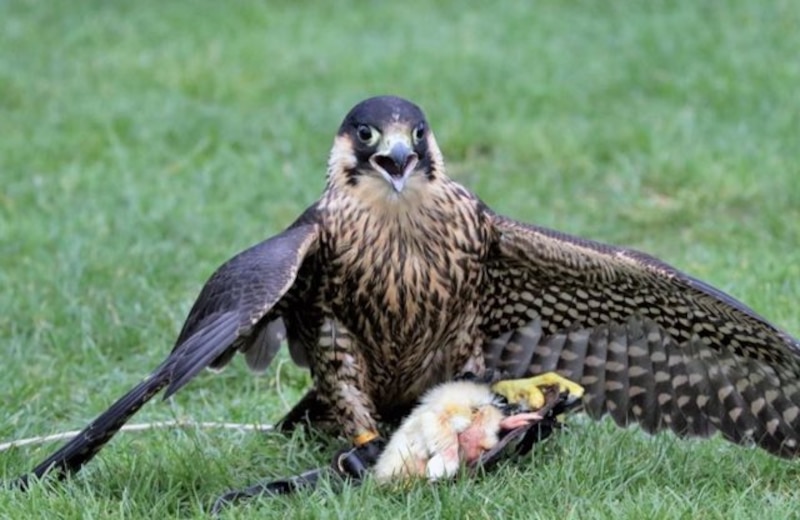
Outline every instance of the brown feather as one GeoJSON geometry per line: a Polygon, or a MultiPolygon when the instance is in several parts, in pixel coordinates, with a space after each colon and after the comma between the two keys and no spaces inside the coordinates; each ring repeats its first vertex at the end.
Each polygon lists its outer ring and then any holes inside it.
{"type": "MultiPolygon", "coordinates": [[[[618,424],[640,421],[648,432],[668,427],[680,435],[706,436],[719,429],[726,438],[739,442],[752,441],[774,453],[793,457],[798,451],[800,402],[797,391],[800,374],[800,346],[797,341],[733,298],[645,254],[601,244],[518,223],[492,213],[497,238],[489,262],[489,284],[495,289],[486,293],[482,307],[492,309],[491,318],[482,324],[489,337],[497,337],[533,321],[552,337],[536,347],[551,353],[554,335],[562,335],[576,326],[594,330],[582,380],[587,389],[587,408],[594,416],[609,412],[618,424]],[[656,402],[660,407],[660,418],[651,410],[656,402]],[[647,342],[641,335],[642,325],[647,332],[647,342]]],[[[584,352],[581,344],[574,350],[563,348],[572,361],[584,352]]],[[[496,342],[492,344],[494,358],[502,358],[503,352],[496,342]]],[[[531,365],[533,369],[543,368],[540,363],[531,365]]]]}

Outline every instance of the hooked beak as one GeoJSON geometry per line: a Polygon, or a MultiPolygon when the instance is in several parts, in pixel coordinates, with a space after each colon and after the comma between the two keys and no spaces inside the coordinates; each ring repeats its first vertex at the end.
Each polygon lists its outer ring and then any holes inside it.
{"type": "Polygon", "coordinates": [[[396,134],[390,134],[385,136],[380,148],[375,154],[370,157],[370,163],[394,189],[398,194],[402,191],[408,178],[414,170],[419,161],[417,154],[413,151],[407,136],[396,134]]]}

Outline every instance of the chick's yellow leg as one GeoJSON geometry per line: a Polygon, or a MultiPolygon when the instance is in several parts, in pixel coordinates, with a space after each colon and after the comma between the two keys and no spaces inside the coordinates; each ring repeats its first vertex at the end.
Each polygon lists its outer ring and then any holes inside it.
{"type": "Polygon", "coordinates": [[[569,380],[554,372],[550,372],[529,378],[498,381],[491,387],[494,392],[503,396],[512,404],[526,404],[532,410],[538,410],[545,406],[545,389],[549,387],[557,387],[560,394],[567,394],[569,399],[580,399],[584,393],[584,388],[580,385],[569,380]]]}

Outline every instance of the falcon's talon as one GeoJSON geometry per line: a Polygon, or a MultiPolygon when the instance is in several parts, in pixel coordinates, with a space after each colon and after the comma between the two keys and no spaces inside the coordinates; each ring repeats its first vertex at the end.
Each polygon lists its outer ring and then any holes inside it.
{"type": "Polygon", "coordinates": [[[580,396],[575,393],[570,393],[562,394],[563,402],[563,406],[570,407],[580,401],[583,395],[582,391],[580,396]]]}
{"type": "Polygon", "coordinates": [[[582,386],[554,372],[551,372],[524,379],[503,380],[492,384],[492,390],[506,399],[510,404],[521,405],[531,410],[538,410],[544,407],[546,403],[545,389],[549,387],[557,387],[559,394],[565,394],[564,403],[567,407],[581,399],[585,391],[582,386]]]}

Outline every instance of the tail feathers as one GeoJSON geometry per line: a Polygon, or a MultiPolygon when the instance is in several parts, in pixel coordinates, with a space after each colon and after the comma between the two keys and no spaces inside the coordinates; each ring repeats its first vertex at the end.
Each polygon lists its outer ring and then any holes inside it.
{"type": "Polygon", "coordinates": [[[20,477],[17,481],[18,487],[27,488],[29,481],[32,477],[40,478],[49,473],[57,473],[60,479],[69,473],[76,471],[93,458],[96,453],[105,445],[140,408],[169,383],[169,371],[166,364],[156,369],[149,377],[141,382],[117,401],[65,445],[33,469],[31,473],[20,477]]]}

